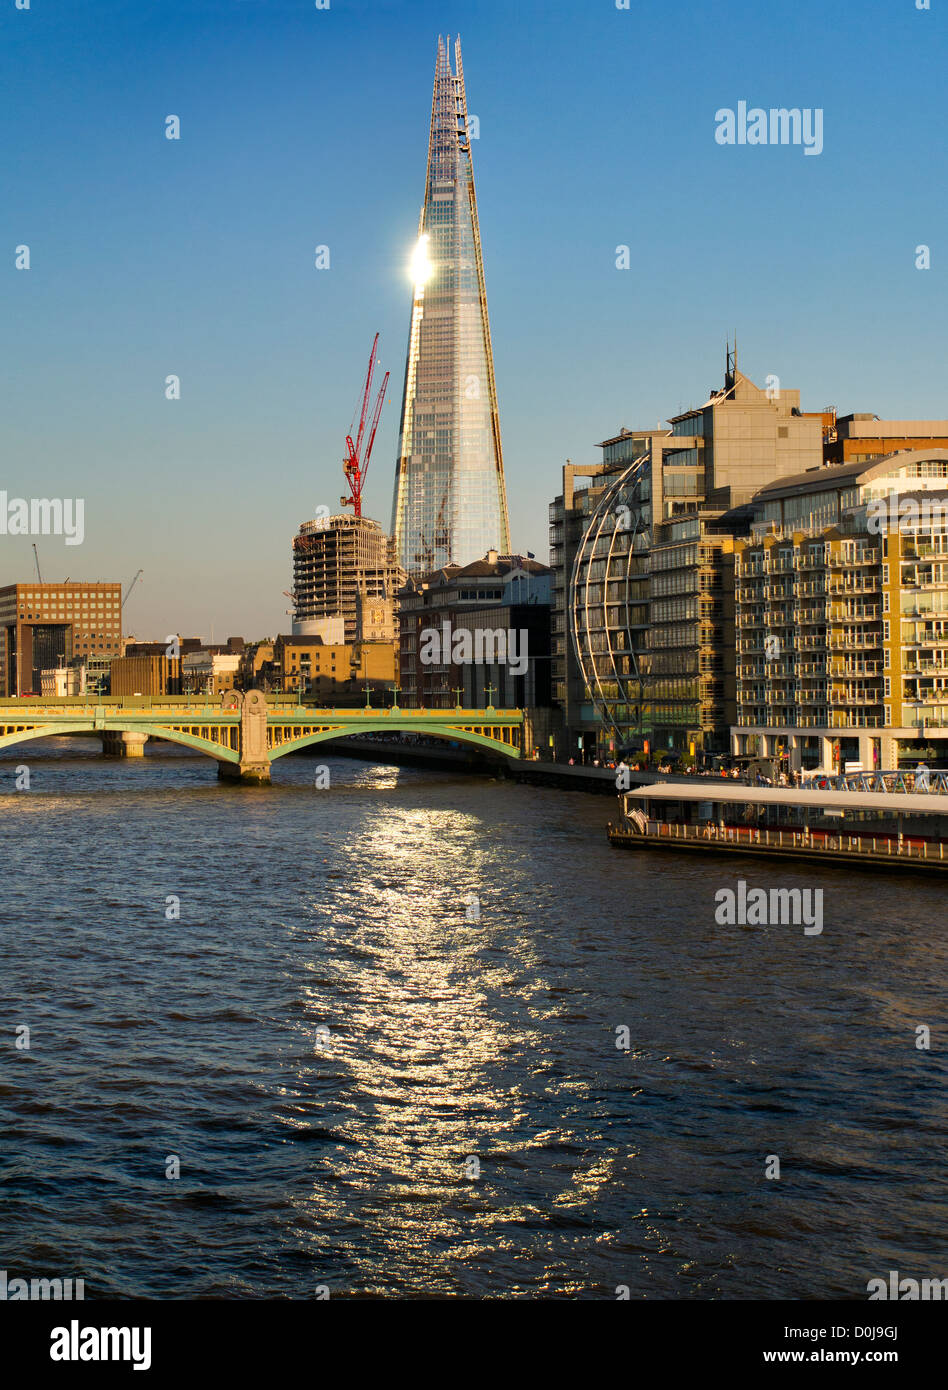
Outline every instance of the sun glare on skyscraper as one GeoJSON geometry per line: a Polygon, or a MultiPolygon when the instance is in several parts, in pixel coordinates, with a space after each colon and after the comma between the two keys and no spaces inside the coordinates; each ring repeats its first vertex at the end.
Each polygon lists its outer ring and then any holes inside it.
{"type": "Polygon", "coordinates": [[[414,287],[393,506],[392,530],[399,564],[412,576],[424,575],[450,562],[469,564],[492,549],[509,553],[509,534],[499,418],[471,153],[471,139],[459,40],[454,43],[455,66],[452,72],[449,45],[439,38],[433,93],[425,195],[411,267],[414,287]]]}
{"type": "Polygon", "coordinates": [[[419,238],[412,256],[411,269],[413,282],[416,287],[424,285],[431,276],[433,268],[428,256],[428,249],[429,237],[427,233],[423,233],[419,238]]]}

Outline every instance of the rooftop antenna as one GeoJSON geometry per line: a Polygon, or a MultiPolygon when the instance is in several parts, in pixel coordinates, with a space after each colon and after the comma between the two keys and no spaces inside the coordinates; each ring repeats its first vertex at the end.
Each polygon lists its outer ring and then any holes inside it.
{"type": "Polygon", "coordinates": [[[732,349],[728,340],[726,340],[726,356],[725,389],[732,389],[735,384],[737,368],[737,338],[735,333],[734,345],[732,349]]]}

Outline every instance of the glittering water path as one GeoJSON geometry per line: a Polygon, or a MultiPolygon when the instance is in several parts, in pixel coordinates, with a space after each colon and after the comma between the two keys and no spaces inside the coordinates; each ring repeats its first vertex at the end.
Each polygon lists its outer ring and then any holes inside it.
{"type": "Polygon", "coordinates": [[[895,1268],[914,1276],[945,1275],[946,967],[944,888],[934,882],[827,868],[612,851],[603,838],[611,800],[326,756],[332,787],[315,790],[316,759],[282,759],[272,789],[220,787],[208,760],[166,753],[137,762],[105,762],[72,743],[54,760],[46,743],[0,759],[0,1122],[0,1265],[11,1274],[84,1276],[88,1296],[311,1296],[315,1293],[613,1296],[621,1283],[636,1297],[865,1297],[866,1280],[895,1268]],[[808,938],[798,926],[730,927],[715,922],[714,892],[742,877],[752,884],[824,888],[824,933],[808,938]],[[32,790],[14,792],[14,765],[30,764],[32,790]],[[918,1025],[932,1027],[931,1051],[915,1048],[918,1025]],[[763,1177],[769,1154],[781,1158],[779,1182],[763,1177]],[[31,1049],[15,1049],[15,1028],[29,1025],[31,1049]],[[165,1177],[170,1156],[180,1158],[181,1178],[165,1177]]]}

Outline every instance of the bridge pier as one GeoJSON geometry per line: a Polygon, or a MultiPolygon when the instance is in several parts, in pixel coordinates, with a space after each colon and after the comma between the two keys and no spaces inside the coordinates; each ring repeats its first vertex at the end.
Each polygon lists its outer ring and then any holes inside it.
{"type": "MultiPolygon", "coordinates": [[[[218,774],[220,778],[239,782],[245,785],[269,785],[271,781],[270,759],[267,743],[267,706],[263,692],[252,690],[243,695],[239,705],[241,716],[240,741],[240,761],[236,764],[222,760],[218,762],[218,774]]],[[[240,698],[235,691],[234,700],[240,698]]]]}
{"type": "Polygon", "coordinates": [[[271,770],[269,760],[263,761],[242,761],[238,764],[221,760],[218,763],[218,776],[220,780],[238,783],[242,785],[269,785],[271,781],[271,770]]]}
{"type": "Polygon", "coordinates": [[[144,756],[144,747],[148,740],[147,734],[130,731],[104,731],[102,735],[103,755],[107,757],[139,758],[144,756]]]}

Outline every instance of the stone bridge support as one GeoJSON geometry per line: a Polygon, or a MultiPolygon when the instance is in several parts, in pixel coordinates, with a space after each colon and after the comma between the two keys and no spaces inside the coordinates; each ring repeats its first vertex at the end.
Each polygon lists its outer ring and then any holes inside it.
{"type": "Polygon", "coordinates": [[[271,781],[271,769],[267,741],[267,708],[265,695],[260,691],[252,690],[244,693],[228,690],[225,697],[230,708],[237,707],[240,711],[240,760],[237,764],[225,761],[218,761],[218,776],[222,779],[239,782],[245,785],[268,785],[271,781]]]}
{"type": "Polygon", "coordinates": [[[102,735],[103,754],[108,757],[143,757],[145,745],[149,739],[147,734],[130,731],[104,731],[102,735]]]}

